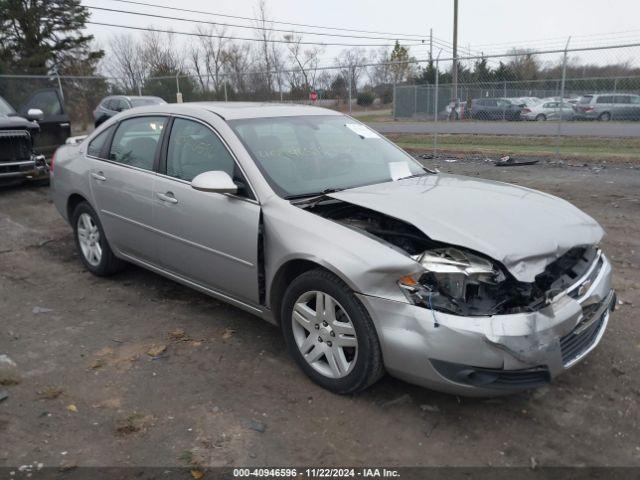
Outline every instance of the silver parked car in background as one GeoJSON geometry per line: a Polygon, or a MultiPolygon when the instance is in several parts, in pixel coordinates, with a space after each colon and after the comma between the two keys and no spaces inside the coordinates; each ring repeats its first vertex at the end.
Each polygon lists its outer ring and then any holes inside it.
{"type": "Polygon", "coordinates": [[[138,96],[116,95],[114,96],[105,97],[96,108],[93,113],[95,127],[99,126],[107,120],[118,113],[132,108],[158,104],[164,104],[167,102],[160,97],[152,96],[138,96]]]}
{"type": "Polygon", "coordinates": [[[533,120],[537,121],[556,120],[561,118],[564,120],[573,120],[575,117],[574,106],[566,101],[562,102],[559,99],[549,98],[548,99],[544,99],[535,104],[532,104],[524,108],[521,112],[521,118],[524,120],[533,120]]]}
{"type": "Polygon", "coordinates": [[[386,372],[416,384],[462,395],[495,395],[541,386],[580,361],[600,342],[615,302],[609,262],[598,247],[604,233],[596,221],[564,200],[519,186],[429,171],[400,149],[358,121],[334,111],[306,106],[241,103],[197,103],[150,106],[124,112],[107,121],[82,143],[59,148],[52,166],[52,198],[61,215],[71,223],[82,263],[96,275],[113,274],[129,261],[230,303],[280,326],[290,353],[310,379],[335,392],[348,393],[365,389],[386,372]]]}
{"type": "Polygon", "coordinates": [[[582,96],[575,107],[576,113],[576,119],[605,121],[614,120],[640,120],[640,95],[628,94],[611,93],[609,94],[595,94],[582,96]]]}

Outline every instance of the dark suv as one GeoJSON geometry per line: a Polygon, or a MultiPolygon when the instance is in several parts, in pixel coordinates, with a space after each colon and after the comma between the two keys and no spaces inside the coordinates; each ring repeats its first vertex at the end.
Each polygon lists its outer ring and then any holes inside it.
{"type": "Polygon", "coordinates": [[[524,108],[524,104],[518,103],[511,99],[503,98],[483,98],[481,99],[473,99],[471,105],[471,115],[473,119],[486,120],[519,120],[521,111],[524,108]]]}
{"type": "Polygon", "coordinates": [[[18,113],[4,98],[0,97],[0,182],[18,180],[22,178],[46,178],[48,173],[46,158],[51,156],[58,147],[63,144],[70,135],[70,122],[59,93],[57,89],[44,89],[34,93],[24,105],[20,108],[18,113]]]}
{"type": "Polygon", "coordinates": [[[95,128],[110,118],[120,112],[131,108],[166,103],[162,98],[153,96],[110,96],[103,99],[93,112],[94,116],[95,128]]]}

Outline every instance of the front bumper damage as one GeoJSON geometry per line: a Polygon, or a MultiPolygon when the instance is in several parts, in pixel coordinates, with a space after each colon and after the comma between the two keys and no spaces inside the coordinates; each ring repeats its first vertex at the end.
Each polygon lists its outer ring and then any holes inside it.
{"type": "Polygon", "coordinates": [[[27,178],[43,178],[49,175],[49,168],[44,155],[39,155],[33,154],[29,160],[20,160],[0,163],[0,180],[6,179],[27,178]]]}
{"type": "Polygon", "coordinates": [[[576,364],[592,351],[601,340],[616,301],[611,285],[611,267],[605,256],[601,254],[591,269],[572,286],[557,296],[544,308],[535,312],[478,317],[464,317],[452,315],[405,303],[359,294],[360,299],[369,311],[379,336],[385,365],[390,374],[413,383],[444,392],[468,396],[493,396],[541,386],[576,364]]]}

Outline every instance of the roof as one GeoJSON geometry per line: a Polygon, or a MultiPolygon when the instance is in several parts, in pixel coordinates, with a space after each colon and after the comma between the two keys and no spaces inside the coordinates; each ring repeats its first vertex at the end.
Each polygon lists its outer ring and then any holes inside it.
{"type": "Polygon", "coordinates": [[[179,105],[187,107],[202,109],[212,112],[227,120],[289,116],[326,115],[341,115],[341,113],[336,111],[315,106],[295,104],[265,103],[255,102],[187,102],[179,105]]]}

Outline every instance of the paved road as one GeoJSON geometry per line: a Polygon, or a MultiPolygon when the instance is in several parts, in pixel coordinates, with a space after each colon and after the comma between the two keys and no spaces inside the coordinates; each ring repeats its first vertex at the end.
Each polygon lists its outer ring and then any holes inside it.
{"type": "MultiPolygon", "coordinates": [[[[558,124],[553,122],[444,122],[423,122],[419,123],[413,122],[372,122],[368,124],[380,133],[413,133],[417,134],[444,133],[471,134],[526,135],[555,136],[558,131],[558,124]]],[[[640,137],[640,122],[634,123],[575,122],[567,122],[562,125],[562,135],[583,136],[628,137],[640,137]]]]}

